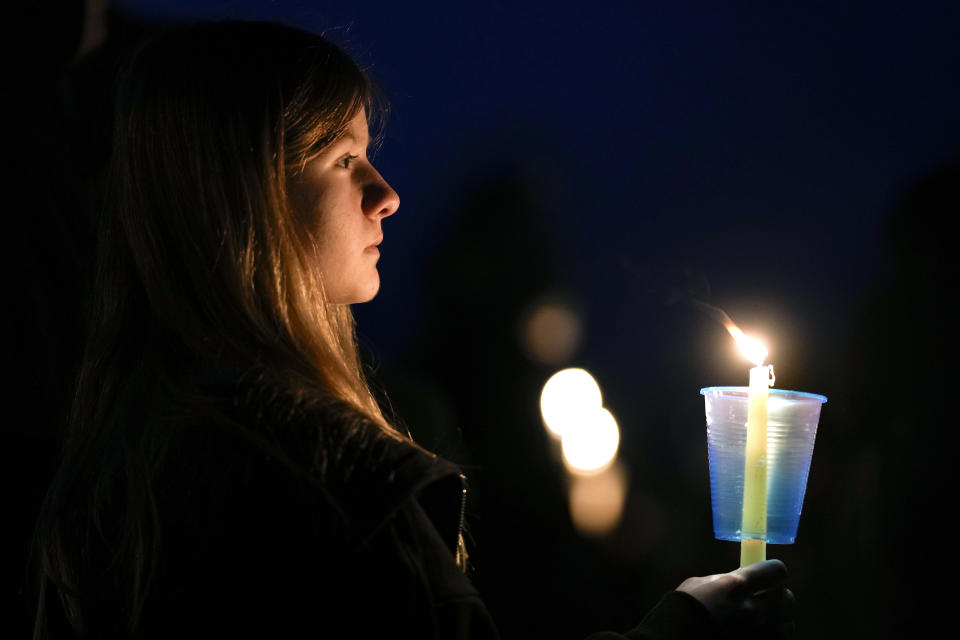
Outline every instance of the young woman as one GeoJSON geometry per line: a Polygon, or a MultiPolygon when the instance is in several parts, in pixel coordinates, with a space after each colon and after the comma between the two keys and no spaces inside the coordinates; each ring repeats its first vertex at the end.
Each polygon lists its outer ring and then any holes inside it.
{"type": "MultiPolygon", "coordinates": [[[[464,572],[466,558],[461,533],[466,491],[458,468],[419,447],[387,422],[365,383],[356,350],[350,304],[371,300],[379,288],[377,266],[384,219],[398,211],[398,196],[371,164],[369,123],[379,124],[383,113],[372,85],[352,60],[320,37],[273,24],[224,23],[200,25],[158,36],[136,55],[121,83],[90,331],[61,468],[51,488],[38,527],[39,604],[36,637],[169,637],[225,635],[456,638],[496,637],[495,626],[464,572]]],[[[687,581],[661,603],[629,637],[697,637],[730,625],[765,629],[784,621],[784,570],[777,562],[742,572],[687,581]]]]}

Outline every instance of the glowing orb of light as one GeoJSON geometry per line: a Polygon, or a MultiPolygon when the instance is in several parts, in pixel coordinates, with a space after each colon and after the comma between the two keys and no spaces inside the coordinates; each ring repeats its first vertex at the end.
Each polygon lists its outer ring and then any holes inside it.
{"type": "Polygon", "coordinates": [[[577,368],[569,368],[560,371],[551,376],[544,385],[540,400],[541,413],[546,426],[554,435],[562,437],[567,430],[577,428],[592,417],[594,413],[602,407],[602,396],[599,386],[593,376],[583,369],[577,368]]]}
{"type": "Polygon", "coordinates": [[[562,443],[562,455],[567,468],[574,473],[596,473],[608,467],[615,457],[619,446],[619,429],[615,419],[609,411],[601,407],[596,409],[585,419],[568,428],[563,432],[562,443]]]}
{"type": "Polygon", "coordinates": [[[627,482],[626,474],[619,464],[614,464],[605,470],[592,475],[576,475],[571,477],[568,498],[571,518],[575,528],[583,534],[595,536],[606,534],[615,528],[621,519],[626,496],[627,482]]]}
{"type": "Polygon", "coordinates": [[[537,305],[526,315],[521,325],[521,341],[528,356],[538,363],[548,365],[561,365],[570,359],[580,342],[582,331],[581,319],[570,306],[560,303],[545,302],[537,305]]]}

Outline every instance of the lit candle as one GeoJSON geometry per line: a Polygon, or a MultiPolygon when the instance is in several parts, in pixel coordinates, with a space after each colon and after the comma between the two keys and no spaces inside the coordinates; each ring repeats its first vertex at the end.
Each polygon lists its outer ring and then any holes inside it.
{"type": "Polygon", "coordinates": [[[758,366],[750,369],[750,376],[744,478],[741,553],[741,568],[765,559],[766,511],[767,475],[766,455],[767,451],[767,429],[768,367],[758,366]]]}
{"type": "Polygon", "coordinates": [[[731,323],[726,327],[736,341],[743,354],[757,366],[750,369],[747,429],[745,453],[743,501],[741,529],[741,567],[765,560],[766,515],[767,511],[767,435],[768,413],[767,403],[772,367],[762,365],[768,351],[757,339],[746,337],[739,328],[731,323]]]}

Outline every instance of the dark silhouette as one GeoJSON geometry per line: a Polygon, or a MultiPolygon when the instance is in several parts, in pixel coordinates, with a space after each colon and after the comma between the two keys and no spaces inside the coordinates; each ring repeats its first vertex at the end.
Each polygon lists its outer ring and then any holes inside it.
{"type": "Polygon", "coordinates": [[[940,582],[939,567],[954,566],[956,544],[950,523],[956,483],[953,470],[958,442],[952,373],[957,341],[949,308],[957,284],[955,221],[960,214],[960,167],[950,167],[923,179],[904,196],[888,221],[885,235],[890,274],[865,312],[851,341],[850,389],[853,418],[833,458],[845,472],[842,495],[844,508],[840,528],[862,580],[848,595],[863,614],[856,629],[871,637],[923,636],[942,632],[944,622],[950,625],[952,598],[947,591],[922,587],[940,582]],[[883,616],[868,615],[879,608],[883,616]]]}

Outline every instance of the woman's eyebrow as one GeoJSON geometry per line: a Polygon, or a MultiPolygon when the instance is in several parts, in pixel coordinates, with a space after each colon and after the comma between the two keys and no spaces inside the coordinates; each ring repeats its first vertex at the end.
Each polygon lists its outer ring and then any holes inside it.
{"type": "Polygon", "coordinates": [[[357,144],[357,137],[352,132],[344,132],[331,141],[319,152],[318,156],[328,156],[332,154],[337,153],[347,144],[357,144]]]}
{"type": "Polygon", "coordinates": [[[370,140],[368,136],[359,136],[352,132],[346,131],[335,139],[330,146],[331,148],[340,146],[342,143],[346,142],[354,144],[360,144],[365,137],[366,140],[366,144],[362,146],[366,149],[370,146],[370,140]]]}
{"type": "Polygon", "coordinates": [[[360,143],[366,141],[368,147],[370,139],[369,132],[365,129],[367,128],[351,127],[345,129],[338,139],[348,139],[356,143],[360,143]]]}

